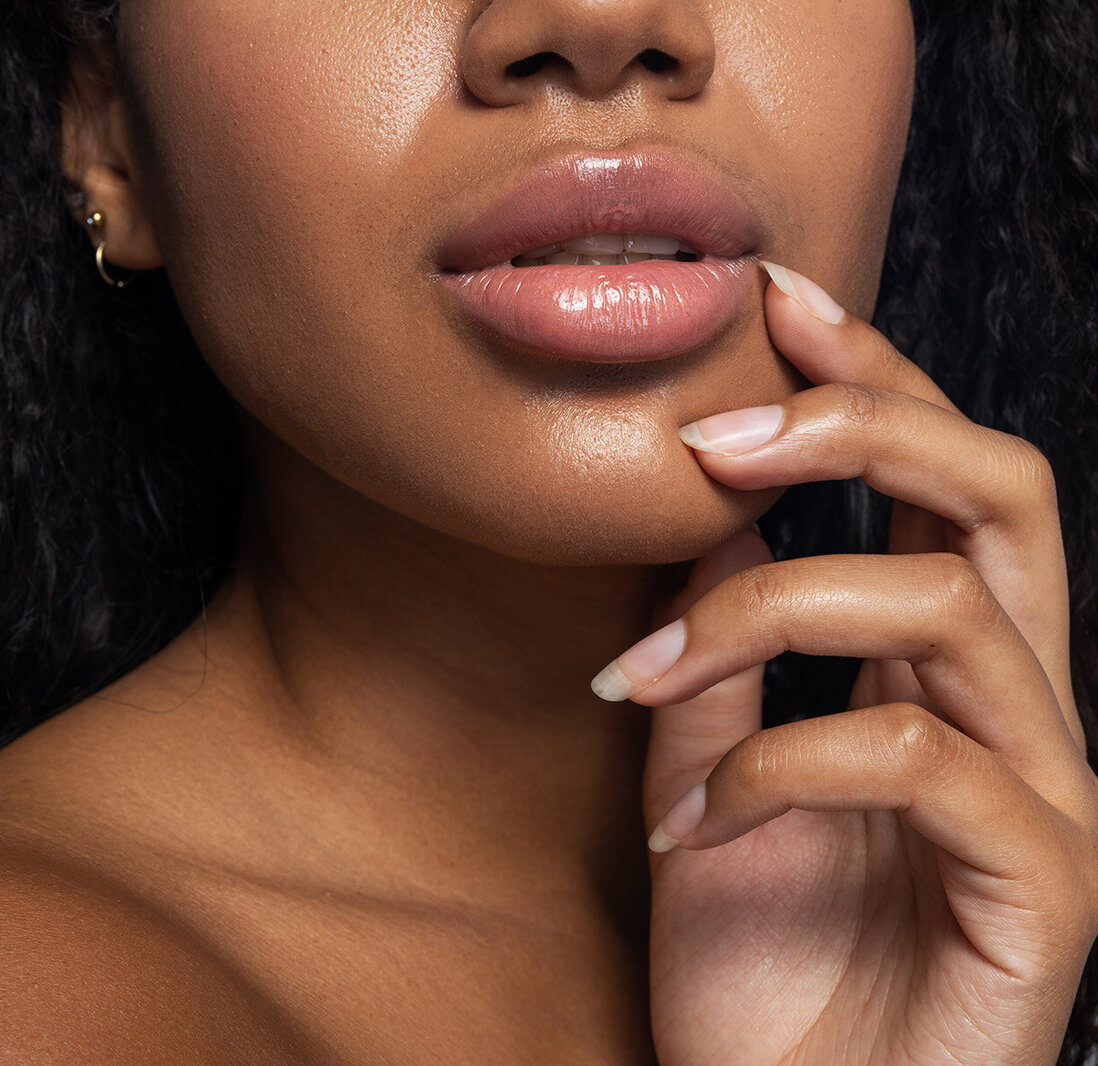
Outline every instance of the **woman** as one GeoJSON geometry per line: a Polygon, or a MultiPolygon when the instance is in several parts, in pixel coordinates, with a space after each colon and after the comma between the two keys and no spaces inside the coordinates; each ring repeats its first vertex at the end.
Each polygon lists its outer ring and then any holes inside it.
{"type": "Polygon", "coordinates": [[[3,164],[4,640],[11,743],[2,750],[5,1062],[994,1064],[1093,1061],[1085,962],[1098,927],[1098,784],[1085,756],[1095,691],[1094,317],[1095,15],[1082,4],[914,5],[902,0],[796,0],[782,5],[661,0],[321,3],[9,0],[3,39],[7,142],[25,147],[3,164]]]}

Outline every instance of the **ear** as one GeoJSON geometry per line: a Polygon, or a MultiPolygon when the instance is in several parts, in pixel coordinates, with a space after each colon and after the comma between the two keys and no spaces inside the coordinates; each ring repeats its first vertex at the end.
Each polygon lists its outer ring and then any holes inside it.
{"type": "Polygon", "coordinates": [[[77,44],[70,61],[70,76],[61,107],[61,164],[66,179],[79,192],[74,210],[82,226],[94,211],[102,213],[104,225],[99,229],[87,228],[93,247],[104,241],[104,254],[111,263],[130,270],[152,270],[164,264],[146,204],[146,197],[138,173],[127,108],[120,89],[114,50],[109,44],[96,40],[77,44]]]}

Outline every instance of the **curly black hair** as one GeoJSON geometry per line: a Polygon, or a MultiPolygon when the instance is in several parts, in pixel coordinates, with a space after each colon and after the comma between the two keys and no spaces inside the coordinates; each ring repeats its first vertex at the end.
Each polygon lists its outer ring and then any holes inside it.
{"type": "MultiPolygon", "coordinates": [[[[232,403],[194,345],[162,271],[123,292],[110,290],[98,279],[60,167],[60,112],[74,40],[109,34],[118,0],[7,0],[0,20],[0,257],[0,745],[135,668],[195,618],[228,570],[247,472],[232,403]]],[[[912,0],[917,43],[914,107],[873,323],[934,378],[968,417],[1036,443],[1056,475],[1071,594],[1073,676],[1093,767],[1098,750],[1098,403],[1098,5],[1089,0],[912,0]]],[[[859,480],[791,487],[760,523],[777,557],[887,550],[888,500],[859,480]]],[[[858,660],[784,654],[766,666],[766,724],[845,708],[858,660]]],[[[1061,1066],[1092,1064],[1098,1047],[1098,951],[1087,963],[1059,1062],[1061,1066]]]]}

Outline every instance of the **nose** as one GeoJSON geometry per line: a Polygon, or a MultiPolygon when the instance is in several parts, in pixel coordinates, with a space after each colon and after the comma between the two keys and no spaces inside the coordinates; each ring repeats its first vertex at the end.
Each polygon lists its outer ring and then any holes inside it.
{"type": "Polygon", "coordinates": [[[466,86],[479,100],[496,107],[525,102],[552,80],[591,100],[617,92],[632,79],[648,80],[669,99],[684,99],[698,94],[712,76],[715,60],[715,43],[710,28],[692,0],[492,0],[467,32],[459,62],[466,86]]]}

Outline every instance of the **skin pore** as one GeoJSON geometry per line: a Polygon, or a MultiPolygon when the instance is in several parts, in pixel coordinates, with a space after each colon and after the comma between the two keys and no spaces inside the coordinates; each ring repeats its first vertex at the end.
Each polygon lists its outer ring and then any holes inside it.
{"type": "Polygon", "coordinates": [[[108,258],[121,269],[165,267],[199,348],[239,404],[253,471],[234,572],[200,621],[139,670],[5,750],[6,766],[30,775],[40,744],[63,771],[23,791],[23,820],[46,831],[79,823],[100,857],[180,924],[204,932],[281,1014],[334,1050],[387,1039],[415,1016],[422,1047],[482,1061],[644,1061],[646,853],[639,795],[649,718],[643,707],[602,703],[588,688],[593,673],[650,630],[653,605],[684,567],[766,512],[782,490],[735,491],[711,479],[676,434],[680,425],[721,411],[779,402],[805,385],[768,340],[761,295],[709,344],[664,362],[612,365],[555,360],[506,345],[459,316],[438,292],[433,255],[444,239],[529,169],[569,151],[672,145],[743,196],[765,235],[756,253],[814,278],[857,316],[871,317],[911,106],[914,40],[906,0],[648,0],[340,1],[125,0],[119,16],[119,90],[77,71],[83,104],[68,113],[66,168],[105,216],[108,258]],[[677,99],[672,78],[631,61],[647,47],[675,54],[677,39],[715,62],[699,93],[677,99]],[[523,81],[507,79],[506,65],[546,50],[561,57],[523,81]],[[201,882],[201,908],[183,898],[201,882]]]}

